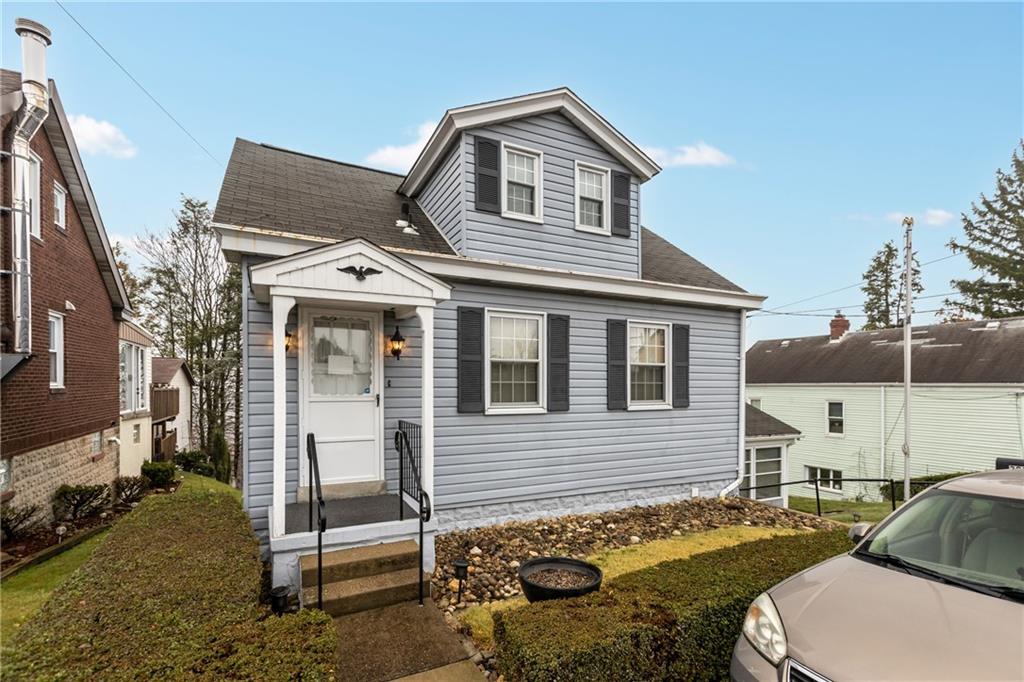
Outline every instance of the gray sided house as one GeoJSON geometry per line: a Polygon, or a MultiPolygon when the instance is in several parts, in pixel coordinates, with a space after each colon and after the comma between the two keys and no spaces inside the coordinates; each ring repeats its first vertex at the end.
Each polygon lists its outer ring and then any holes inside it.
{"type": "Polygon", "coordinates": [[[739,487],[743,454],[743,333],[745,313],[762,302],[641,225],[641,187],[660,170],[651,159],[567,88],[448,110],[408,175],[397,175],[238,139],[213,217],[227,258],[243,265],[245,403],[244,502],[273,559],[275,583],[298,583],[300,557],[315,551],[317,534],[310,522],[311,469],[306,437],[313,434],[327,519],[322,541],[329,550],[419,538],[418,503],[431,510],[424,537],[425,568],[433,568],[433,532],[496,522],[716,494],[739,487]]]}

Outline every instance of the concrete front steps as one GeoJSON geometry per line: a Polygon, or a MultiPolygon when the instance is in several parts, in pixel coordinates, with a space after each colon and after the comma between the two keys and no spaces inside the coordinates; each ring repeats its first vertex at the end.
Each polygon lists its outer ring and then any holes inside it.
{"type": "MultiPolygon", "coordinates": [[[[323,556],[323,610],[333,616],[355,613],[417,599],[419,592],[419,549],[415,540],[400,541],[325,552],[323,556]]],[[[300,557],[300,570],[303,606],[315,607],[317,603],[317,558],[315,553],[300,557]]],[[[424,582],[425,596],[429,596],[429,581],[425,575],[424,582]]]]}

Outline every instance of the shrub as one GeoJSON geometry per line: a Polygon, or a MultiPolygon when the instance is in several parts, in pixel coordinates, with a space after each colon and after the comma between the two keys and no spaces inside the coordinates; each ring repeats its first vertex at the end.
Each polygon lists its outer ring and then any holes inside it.
{"type": "Polygon", "coordinates": [[[214,432],[212,439],[212,450],[210,459],[215,471],[215,477],[222,482],[229,483],[231,470],[230,463],[230,454],[226,440],[223,431],[218,430],[214,432]]]}
{"type": "Polygon", "coordinates": [[[711,680],[728,679],[730,657],[748,605],[759,594],[794,573],[851,548],[845,531],[822,531],[746,543],[667,562],[615,578],[599,592],[578,599],[544,602],[494,613],[499,669],[509,680],[711,680]]]}
{"type": "Polygon", "coordinates": [[[108,505],[110,498],[109,486],[105,484],[98,484],[94,485],[61,485],[53,495],[53,513],[55,518],[61,520],[75,520],[95,514],[108,505]]]}
{"type": "Polygon", "coordinates": [[[143,476],[122,476],[115,479],[114,486],[114,493],[116,498],[127,504],[137,502],[142,499],[148,489],[149,483],[148,479],[143,476]]]}
{"type": "Polygon", "coordinates": [[[187,472],[193,472],[203,476],[213,477],[215,473],[214,467],[210,462],[209,456],[201,450],[195,449],[181,451],[176,454],[174,461],[181,469],[187,472]]]}
{"type": "Polygon", "coordinates": [[[146,496],[133,513],[122,517],[91,556],[16,633],[4,655],[4,680],[236,679],[301,680],[329,679],[333,671],[337,635],[326,613],[306,611],[275,618],[259,601],[262,566],[257,542],[245,513],[232,495],[185,487],[173,495],[146,496]]]}
{"type": "Polygon", "coordinates": [[[149,483],[152,487],[161,488],[167,487],[173,482],[175,475],[175,467],[173,462],[151,462],[147,461],[142,464],[141,470],[142,476],[148,479],[149,483]]]}
{"type": "MultiPolygon", "coordinates": [[[[951,473],[933,474],[911,479],[911,491],[912,497],[937,482],[965,475],[970,472],[955,472],[951,473]]],[[[896,488],[896,502],[904,502],[904,484],[902,480],[894,481],[896,488]]],[[[888,483],[880,485],[880,493],[885,501],[890,501],[892,498],[892,492],[888,483]]]]}
{"type": "Polygon", "coordinates": [[[4,540],[12,540],[18,537],[25,531],[35,525],[35,517],[40,510],[39,505],[32,504],[24,505],[13,505],[7,504],[0,507],[0,530],[4,540]]]}

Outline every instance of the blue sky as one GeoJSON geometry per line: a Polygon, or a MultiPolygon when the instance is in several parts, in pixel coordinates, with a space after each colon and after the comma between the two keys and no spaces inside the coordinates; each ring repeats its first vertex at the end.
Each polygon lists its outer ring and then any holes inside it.
{"type": "MultiPolygon", "coordinates": [[[[1005,167],[1022,133],[1024,4],[910,4],[460,5],[68,4],[68,10],[223,163],[237,136],[358,163],[402,165],[428,122],[437,121],[446,108],[567,84],[641,147],[661,150],[667,168],[643,188],[643,223],[749,290],[767,295],[769,308],[857,283],[871,256],[887,238],[900,240],[899,215],[913,214],[920,261],[946,256],[945,242],[960,231],[959,216],[981,192],[991,192],[996,168],[1005,167]]],[[[15,16],[28,16],[47,24],[54,33],[48,68],[76,125],[85,161],[109,233],[120,239],[169,226],[180,192],[215,201],[223,171],[148,100],[56,4],[2,4],[3,66],[18,68],[18,46],[12,30],[15,16]]],[[[827,317],[761,317],[750,320],[749,339],[824,333],[827,317]]],[[[924,268],[925,296],[946,293],[949,279],[968,272],[962,255],[924,268]]],[[[855,288],[783,309],[800,311],[858,304],[862,294],[855,288]]],[[[919,311],[939,307],[935,298],[920,301],[919,311]]]]}

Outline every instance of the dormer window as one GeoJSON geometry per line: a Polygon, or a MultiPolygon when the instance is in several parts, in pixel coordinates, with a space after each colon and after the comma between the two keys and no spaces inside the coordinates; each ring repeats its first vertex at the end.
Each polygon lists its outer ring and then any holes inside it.
{"type": "Polygon", "coordinates": [[[607,206],[607,198],[609,194],[609,179],[610,173],[608,169],[576,162],[576,229],[583,231],[604,234],[610,234],[610,230],[607,206]]]}
{"type": "Polygon", "coordinates": [[[505,217],[536,222],[541,222],[542,188],[541,180],[543,161],[542,152],[502,144],[505,176],[503,187],[502,214],[505,217]]]}

